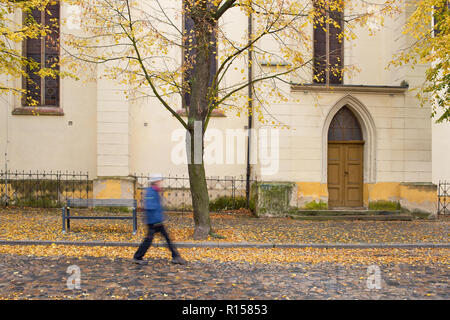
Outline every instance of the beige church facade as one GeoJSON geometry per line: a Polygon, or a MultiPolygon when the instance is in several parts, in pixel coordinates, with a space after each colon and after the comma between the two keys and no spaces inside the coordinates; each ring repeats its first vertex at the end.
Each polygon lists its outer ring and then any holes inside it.
{"type": "MultiPolygon", "coordinates": [[[[450,178],[442,167],[448,168],[450,157],[448,135],[440,131],[438,140],[434,140],[430,106],[422,107],[411,90],[423,81],[426,66],[418,66],[414,70],[406,67],[387,70],[386,66],[394,53],[408,42],[398,31],[407,19],[407,12],[394,19],[388,19],[383,27],[373,36],[362,28],[356,30],[358,40],[343,43],[344,64],[357,65],[360,71],[351,76],[345,74],[342,83],[331,85],[312,83],[300,83],[283,84],[289,97],[289,102],[268,105],[265,112],[290,128],[273,132],[277,150],[266,150],[274,170],[257,160],[251,166],[251,176],[263,184],[287,184],[293,187],[289,190],[289,206],[307,208],[312,203],[323,204],[328,208],[364,209],[377,208],[377,204],[390,204],[412,211],[436,214],[437,195],[435,182],[440,179],[450,178]],[[437,160],[432,157],[432,147],[440,153],[437,160]],[[433,176],[435,169],[439,176],[433,176]]],[[[136,196],[136,175],[154,173],[169,175],[187,175],[187,165],[179,161],[183,139],[181,125],[154,99],[129,99],[118,84],[100,77],[99,69],[97,81],[85,83],[69,79],[60,79],[58,106],[38,106],[39,115],[34,115],[15,95],[3,95],[0,101],[0,149],[5,156],[0,157],[0,168],[11,170],[86,171],[94,182],[93,198],[128,198],[136,196]]],[[[247,146],[234,146],[235,160],[226,162],[226,142],[221,161],[206,162],[206,176],[245,176],[247,172],[247,146]]],[[[247,133],[248,118],[226,113],[212,117],[208,130],[219,135],[226,141],[227,130],[247,133]]],[[[246,23],[246,16],[228,15],[223,18],[228,23],[246,23]]],[[[253,130],[258,134],[260,129],[271,129],[253,120],[253,130]]],[[[256,144],[250,148],[250,152],[257,153],[264,147],[256,144]]],[[[9,80],[20,87],[21,79],[9,80]]],[[[204,144],[218,142],[212,138],[204,144]]],[[[61,7],[61,17],[66,12],[61,7]]]]}

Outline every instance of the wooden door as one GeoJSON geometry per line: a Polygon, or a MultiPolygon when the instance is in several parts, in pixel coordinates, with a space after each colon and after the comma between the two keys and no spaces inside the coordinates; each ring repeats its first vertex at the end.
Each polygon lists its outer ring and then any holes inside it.
{"type": "Polygon", "coordinates": [[[329,197],[328,204],[329,208],[350,207],[363,207],[363,151],[364,141],[346,141],[344,142],[330,141],[328,145],[328,189],[329,197]]]}

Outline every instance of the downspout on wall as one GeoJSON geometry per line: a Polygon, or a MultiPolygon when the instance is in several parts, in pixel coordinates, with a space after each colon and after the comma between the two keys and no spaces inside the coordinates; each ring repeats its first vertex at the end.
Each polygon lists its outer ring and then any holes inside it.
{"type": "MultiPolygon", "coordinates": [[[[251,133],[253,118],[253,87],[251,83],[253,79],[252,74],[252,46],[249,46],[248,51],[248,80],[249,84],[248,89],[248,124],[247,128],[248,132],[247,155],[246,181],[246,205],[248,209],[250,206],[250,184],[251,168],[250,164],[251,146],[251,133]]],[[[250,11],[248,18],[248,44],[250,44],[252,40],[252,11],[250,11]]]]}

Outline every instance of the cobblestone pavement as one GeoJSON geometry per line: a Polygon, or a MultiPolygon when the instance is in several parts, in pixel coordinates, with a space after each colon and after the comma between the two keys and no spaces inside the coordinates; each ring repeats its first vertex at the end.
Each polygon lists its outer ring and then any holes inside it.
{"type": "Polygon", "coordinates": [[[268,264],[244,262],[192,261],[186,266],[172,265],[169,260],[163,258],[150,260],[149,265],[143,266],[133,264],[127,259],[120,258],[112,259],[104,257],[71,257],[63,256],[43,257],[9,254],[0,254],[0,298],[5,299],[243,299],[388,299],[450,299],[449,285],[450,267],[446,264],[436,264],[432,263],[423,265],[403,264],[389,264],[377,266],[371,266],[359,264],[343,265],[332,263],[278,263],[268,264]],[[80,269],[80,289],[72,289],[67,288],[68,267],[76,264],[80,269]],[[379,269],[380,282],[375,278],[379,269]]]}

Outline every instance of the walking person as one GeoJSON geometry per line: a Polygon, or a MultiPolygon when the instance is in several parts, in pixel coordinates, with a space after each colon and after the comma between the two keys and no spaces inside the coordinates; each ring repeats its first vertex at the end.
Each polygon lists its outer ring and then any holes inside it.
{"type": "Polygon", "coordinates": [[[140,264],[147,264],[143,259],[145,254],[151,245],[155,233],[161,233],[164,237],[172,254],[172,263],[177,264],[185,264],[187,263],[180,255],[178,251],[171,241],[163,223],[165,219],[161,202],[161,198],[160,194],[161,190],[161,182],[163,179],[161,175],[157,174],[150,177],[150,187],[145,188],[143,194],[143,205],[145,213],[145,217],[148,230],[148,233],[146,237],[140,245],[138,249],[135,253],[133,259],[134,262],[140,264]]]}

